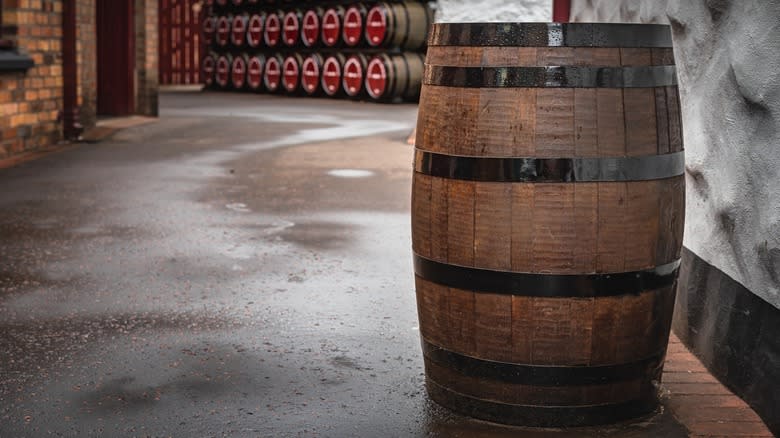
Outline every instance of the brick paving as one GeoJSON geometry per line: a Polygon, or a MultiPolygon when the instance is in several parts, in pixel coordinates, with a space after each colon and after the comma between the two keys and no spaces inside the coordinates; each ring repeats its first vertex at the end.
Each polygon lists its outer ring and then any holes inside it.
{"type": "Polygon", "coordinates": [[[702,364],[681,342],[676,336],[671,335],[663,378],[663,385],[666,405],[677,420],[687,428],[691,437],[763,437],[772,438],[772,434],[757,414],[741,399],[735,395],[713,377],[702,364]]]}

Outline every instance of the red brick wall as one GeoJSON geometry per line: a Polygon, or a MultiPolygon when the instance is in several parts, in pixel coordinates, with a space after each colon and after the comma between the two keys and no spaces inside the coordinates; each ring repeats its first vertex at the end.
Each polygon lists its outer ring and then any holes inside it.
{"type": "Polygon", "coordinates": [[[158,61],[159,57],[158,50],[158,0],[135,0],[136,63],[136,113],[156,117],[158,113],[158,92],[159,84],[158,61]]]}
{"type": "Polygon", "coordinates": [[[2,36],[12,40],[35,61],[35,66],[25,73],[0,73],[0,154],[1,158],[57,142],[61,137],[61,126],[59,116],[62,106],[63,86],[61,48],[62,24],[62,0],[3,0],[3,27],[15,29],[15,33],[2,36]]]}

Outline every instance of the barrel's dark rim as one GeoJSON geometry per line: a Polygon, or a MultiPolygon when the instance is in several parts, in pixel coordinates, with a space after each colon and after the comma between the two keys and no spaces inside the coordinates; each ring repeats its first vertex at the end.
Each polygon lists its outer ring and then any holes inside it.
{"type": "Polygon", "coordinates": [[[456,392],[441,385],[428,377],[426,380],[428,392],[432,399],[443,406],[468,416],[498,423],[532,427],[567,427],[588,426],[612,423],[642,416],[653,412],[658,406],[657,394],[653,393],[638,399],[620,403],[612,404],[573,407],[559,406],[531,406],[507,404],[475,398],[456,392]]]}
{"type": "Polygon", "coordinates": [[[416,254],[414,258],[415,274],[424,280],[448,287],[475,292],[534,297],[559,298],[583,298],[617,296],[621,295],[638,294],[671,286],[675,283],[680,264],[680,259],[651,269],[638,271],[611,273],[579,274],[545,274],[491,270],[438,262],[416,254]]]}
{"type": "Polygon", "coordinates": [[[649,24],[582,23],[438,23],[433,25],[428,46],[504,46],[527,47],[591,47],[614,48],[672,48],[671,28],[667,25],[649,24]]]}
{"type": "Polygon", "coordinates": [[[578,386],[601,385],[641,379],[660,373],[665,352],[661,352],[644,359],[622,364],[595,366],[545,366],[500,362],[476,358],[451,351],[422,339],[422,347],[424,356],[436,364],[455,371],[465,376],[474,377],[514,384],[533,386],[578,386]]]}
{"type": "Polygon", "coordinates": [[[424,175],[452,179],[485,182],[548,182],[552,183],[573,182],[612,182],[657,180],[675,177],[684,175],[684,152],[655,155],[624,157],[551,158],[507,157],[479,157],[442,154],[416,149],[415,156],[415,171],[424,175]]]}
{"type": "Polygon", "coordinates": [[[674,65],[625,67],[544,66],[540,67],[467,67],[435,65],[427,64],[422,84],[428,85],[469,88],[646,88],[672,86],[677,86],[676,69],[674,65]]]}

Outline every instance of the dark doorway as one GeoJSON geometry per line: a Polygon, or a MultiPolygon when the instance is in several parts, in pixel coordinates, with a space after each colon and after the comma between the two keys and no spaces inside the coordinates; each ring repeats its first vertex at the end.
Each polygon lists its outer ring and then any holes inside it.
{"type": "Polygon", "coordinates": [[[97,0],[96,10],[97,42],[97,88],[98,92],[97,101],[97,109],[98,115],[120,116],[132,114],[134,110],[134,71],[135,67],[134,50],[134,15],[133,0],[97,0]]]}

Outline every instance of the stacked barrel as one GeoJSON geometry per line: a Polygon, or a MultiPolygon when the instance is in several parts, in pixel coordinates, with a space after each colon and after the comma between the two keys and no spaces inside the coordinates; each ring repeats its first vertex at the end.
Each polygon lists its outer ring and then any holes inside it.
{"type": "Polygon", "coordinates": [[[384,102],[416,101],[420,93],[424,67],[424,53],[429,28],[433,21],[432,12],[426,2],[411,1],[356,2],[352,1],[206,0],[207,13],[203,23],[203,40],[208,47],[202,63],[203,77],[207,88],[262,93],[276,93],[297,96],[316,96],[357,99],[384,102]]]}

